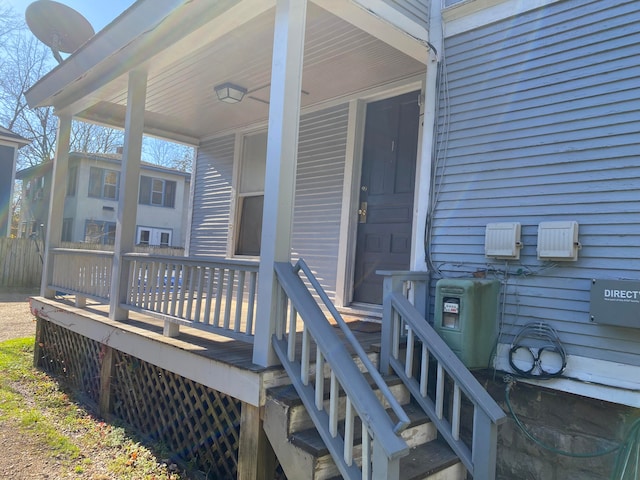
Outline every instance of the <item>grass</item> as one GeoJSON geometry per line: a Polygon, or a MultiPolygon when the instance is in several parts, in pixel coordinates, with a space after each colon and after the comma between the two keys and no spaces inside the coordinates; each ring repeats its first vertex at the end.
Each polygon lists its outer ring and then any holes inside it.
{"type": "Polygon", "coordinates": [[[152,450],[138,441],[122,427],[101,421],[74,401],[51,377],[32,367],[34,338],[25,338],[0,342],[0,423],[16,425],[20,433],[34,439],[35,443],[47,447],[42,451],[35,447],[37,455],[48,455],[59,462],[63,471],[58,473],[65,478],[116,478],[124,480],[178,480],[187,478],[166,461],[159,460],[154,451],[162,451],[159,446],[152,450]],[[101,472],[102,476],[96,476],[96,472],[101,472]]]}

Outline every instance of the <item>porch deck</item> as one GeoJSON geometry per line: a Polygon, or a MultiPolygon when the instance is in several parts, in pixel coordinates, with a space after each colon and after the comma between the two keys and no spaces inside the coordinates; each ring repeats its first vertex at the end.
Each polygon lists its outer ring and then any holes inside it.
{"type": "MultiPolygon", "coordinates": [[[[163,335],[164,321],[149,315],[131,311],[128,320],[120,321],[111,320],[108,316],[109,306],[89,299],[84,307],[76,307],[74,295],[62,295],[52,299],[34,296],[31,300],[31,309],[40,317],[79,334],[177,374],[255,406],[263,405],[265,391],[270,387],[288,383],[288,379],[282,367],[263,367],[252,362],[253,344],[203,330],[182,325],[176,338],[163,335]]],[[[344,315],[345,320],[365,351],[371,351],[374,346],[380,343],[380,324],[363,320],[356,316],[344,315]]],[[[340,338],[344,338],[342,331],[335,325],[335,330],[340,338]]],[[[298,345],[302,340],[298,334],[298,345]]]]}

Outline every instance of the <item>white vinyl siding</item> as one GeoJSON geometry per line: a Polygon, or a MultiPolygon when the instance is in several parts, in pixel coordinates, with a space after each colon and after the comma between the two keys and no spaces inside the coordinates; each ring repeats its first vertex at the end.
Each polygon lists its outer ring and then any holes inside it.
{"type": "MultiPolygon", "coordinates": [[[[337,259],[347,133],[348,103],[302,116],[299,137],[299,148],[292,245],[292,255],[293,259],[304,258],[330,296],[334,296],[336,284],[337,259]]],[[[196,166],[192,233],[190,249],[193,255],[205,255],[224,256],[226,252],[232,185],[234,135],[206,142],[199,147],[196,166]]]]}
{"type": "Polygon", "coordinates": [[[310,267],[329,296],[333,298],[335,294],[340,226],[347,133],[348,113],[348,103],[339,106],[302,116],[300,128],[295,205],[292,246],[292,254],[294,258],[302,257],[310,267]]]}
{"type": "Polygon", "coordinates": [[[640,162],[638,140],[640,109],[640,63],[637,56],[640,46],[640,2],[630,1],[611,2],[572,0],[562,1],[446,39],[445,48],[447,81],[441,93],[439,127],[440,141],[449,107],[448,137],[440,156],[435,190],[439,192],[433,217],[432,262],[443,277],[468,276],[481,269],[507,283],[502,343],[507,343],[523,324],[542,320],[555,328],[570,354],[640,366],[640,329],[598,325],[589,320],[591,279],[640,279],[640,162]],[[541,262],[536,259],[537,228],[540,221],[571,220],[579,222],[581,248],[577,262],[541,262]],[[484,258],[484,233],[487,222],[521,222],[523,247],[520,262],[511,262],[505,275],[505,263],[484,258]]]}
{"type": "Polygon", "coordinates": [[[194,256],[204,256],[225,257],[227,250],[227,236],[231,203],[235,135],[229,135],[202,143],[199,147],[195,167],[194,182],[194,198],[191,230],[190,254],[194,256]]]}

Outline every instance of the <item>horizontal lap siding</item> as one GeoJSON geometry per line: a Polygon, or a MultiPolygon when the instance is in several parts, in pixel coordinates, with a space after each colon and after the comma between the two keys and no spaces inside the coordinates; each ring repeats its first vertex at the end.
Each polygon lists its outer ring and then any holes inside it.
{"type": "Polygon", "coordinates": [[[194,178],[194,204],[192,218],[192,226],[190,248],[190,254],[196,256],[206,256],[225,257],[227,253],[227,241],[231,200],[233,173],[234,147],[235,135],[230,135],[206,142],[199,147],[194,178]]]}
{"type": "Polygon", "coordinates": [[[439,0],[382,0],[387,4],[407,17],[425,28],[428,28],[429,20],[430,1],[441,1],[439,0]]]}
{"type": "Polygon", "coordinates": [[[488,268],[504,281],[505,262],[484,258],[484,230],[487,223],[519,221],[522,225],[521,261],[509,261],[503,342],[527,322],[543,320],[557,329],[570,354],[640,365],[640,329],[593,325],[589,318],[591,278],[640,279],[640,88],[640,26],[640,2],[626,1],[613,2],[573,0],[559,2],[446,39],[445,46],[447,81],[440,100],[439,137],[442,147],[436,172],[438,196],[433,217],[431,248],[433,263],[445,277],[464,276],[488,268]],[[582,247],[578,262],[541,262],[536,259],[537,227],[540,221],[578,220],[582,247]]]}
{"type": "Polygon", "coordinates": [[[337,260],[342,202],[348,116],[348,104],[305,115],[301,118],[292,247],[294,258],[303,257],[331,298],[335,295],[337,267],[337,260]]]}
{"type": "MultiPolygon", "coordinates": [[[[329,295],[334,296],[336,287],[337,257],[340,227],[348,116],[348,103],[302,116],[299,135],[299,144],[292,245],[293,259],[304,258],[329,295]]],[[[234,135],[206,142],[199,148],[195,179],[195,193],[191,242],[191,255],[226,256],[231,201],[234,148],[234,135]]]]}

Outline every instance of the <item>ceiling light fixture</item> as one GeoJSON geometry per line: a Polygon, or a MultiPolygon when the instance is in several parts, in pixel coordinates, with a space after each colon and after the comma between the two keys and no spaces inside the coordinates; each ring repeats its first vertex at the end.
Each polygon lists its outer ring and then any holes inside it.
{"type": "Polygon", "coordinates": [[[241,101],[247,92],[246,88],[230,83],[226,83],[213,87],[219,100],[226,103],[237,103],[241,101]]]}

